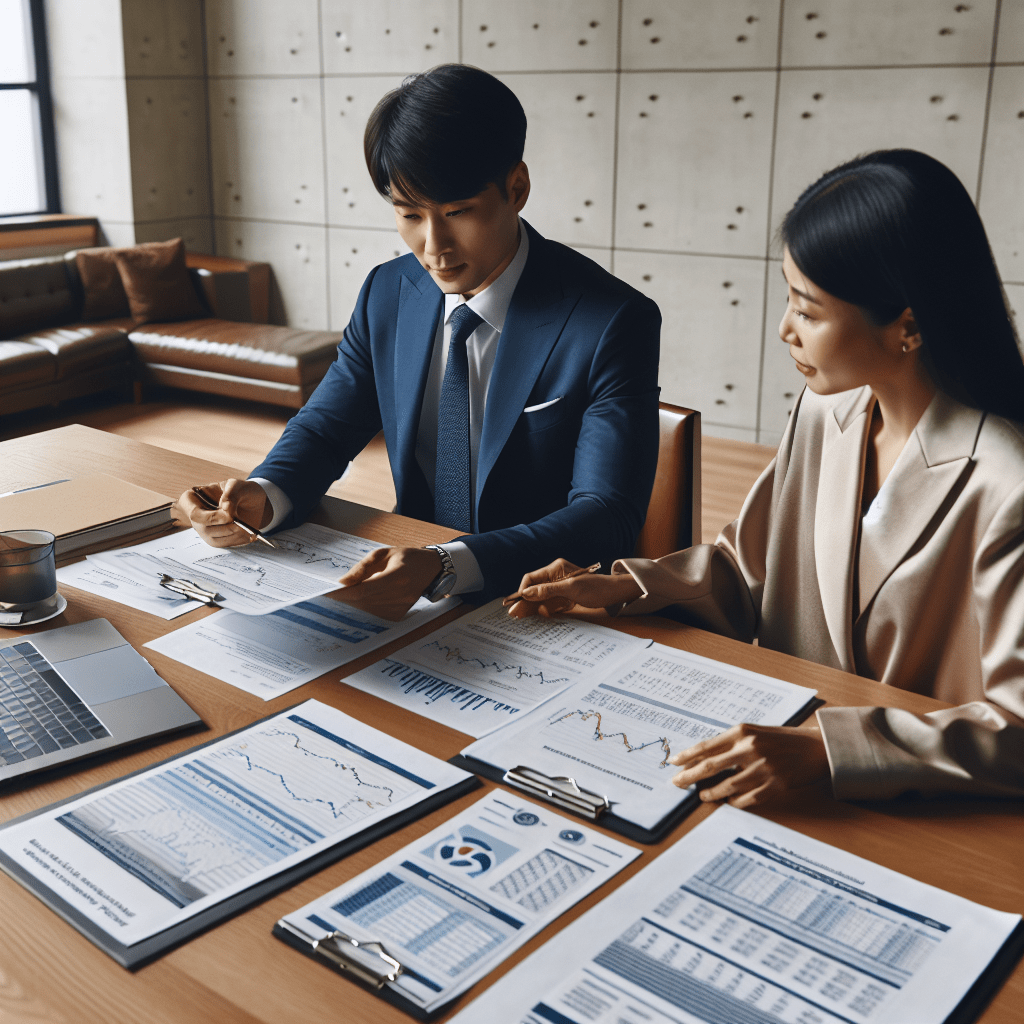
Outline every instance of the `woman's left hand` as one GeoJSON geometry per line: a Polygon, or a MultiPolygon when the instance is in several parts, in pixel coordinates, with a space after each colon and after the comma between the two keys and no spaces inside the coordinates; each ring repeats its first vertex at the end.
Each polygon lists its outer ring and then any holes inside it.
{"type": "Polygon", "coordinates": [[[758,805],[784,792],[811,786],[829,777],[829,766],[823,739],[817,725],[797,727],[775,727],[741,724],[672,756],[669,762],[683,768],[672,780],[675,785],[684,788],[732,769],[734,774],[699,792],[703,801],[727,800],[731,805],[741,808],[758,805]]]}

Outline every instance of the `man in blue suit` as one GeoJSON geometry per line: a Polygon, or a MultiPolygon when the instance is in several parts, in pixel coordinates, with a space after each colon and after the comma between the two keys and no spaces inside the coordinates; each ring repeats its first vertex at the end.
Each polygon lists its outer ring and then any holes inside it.
{"type": "Polygon", "coordinates": [[[573,250],[545,239],[518,217],[530,193],[529,173],[522,159],[527,119],[515,95],[497,79],[475,68],[449,64],[409,79],[382,99],[368,121],[365,138],[367,163],[376,187],[393,205],[399,232],[412,253],[379,266],[366,279],[332,368],[251,479],[206,486],[221,508],[208,513],[187,493],[180,499],[204,539],[217,547],[249,542],[232,520],[235,516],[269,530],[299,525],[350,461],[381,428],[385,435],[401,514],[453,527],[468,536],[429,548],[390,547],[373,552],[340,581],[348,588],[338,597],[386,617],[399,618],[423,593],[434,599],[456,592],[478,601],[514,590],[524,573],[561,555],[580,565],[609,560],[633,548],[646,514],[657,459],[659,311],[654,303],[573,250]]]}

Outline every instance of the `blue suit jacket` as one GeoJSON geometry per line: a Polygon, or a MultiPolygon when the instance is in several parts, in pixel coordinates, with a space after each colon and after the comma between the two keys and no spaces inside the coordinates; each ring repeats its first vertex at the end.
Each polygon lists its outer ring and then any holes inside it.
{"type": "MultiPolygon", "coordinates": [[[[660,313],[653,302],[573,250],[543,238],[527,225],[531,247],[500,336],[488,392],[478,458],[475,509],[479,533],[463,538],[479,562],[486,588],[472,597],[483,600],[516,589],[523,574],[561,556],[583,565],[631,554],[645,517],[656,466],[658,443],[658,368],[660,313]],[[557,399],[552,405],[530,414],[523,409],[557,399]]],[[[293,417],[277,444],[252,475],[272,480],[291,498],[295,509],[282,528],[301,523],[352,458],[383,427],[396,487],[399,514],[430,521],[434,505],[426,480],[414,457],[420,410],[443,294],[411,253],[377,267],[366,280],[332,366],[305,406],[293,417]]]]}

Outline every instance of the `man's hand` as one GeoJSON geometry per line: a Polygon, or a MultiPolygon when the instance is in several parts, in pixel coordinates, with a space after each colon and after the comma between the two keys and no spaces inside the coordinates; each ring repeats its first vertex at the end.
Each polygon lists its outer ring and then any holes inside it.
{"type": "Polygon", "coordinates": [[[395,621],[399,621],[443,568],[441,557],[436,551],[413,547],[386,547],[373,550],[338,581],[345,589],[331,593],[332,597],[380,617],[395,621]]]}
{"type": "Polygon", "coordinates": [[[638,598],[643,592],[630,574],[614,575],[586,574],[570,579],[565,579],[569,574],[578,571],[578,567],[564,559],[557,559],[546,567],[527,574],[523,578],[518,591],[523,597],[509,608],[508,613],[512,617],[523,618],[539,614],[546,617],[570,611],[577,607],[586,608],[602,608],[638,598]]]}
{"type": "Polygon", "coordinates": [[[230,547],[252,543],[252,537],[232,522],[236,517],[254,528],[261,529],[269,523],[273,515],[270,503],[261,485],[253,481],[233,479],[201,486],[209,498],[219,503],[218,510],[207,510],[190,490],[185,491],[178,500],[177,505],[188,517],[199,536],[208,544],[215,547],[230,547]]]}
{"type": "Polygon", "coordinates": [[[731,770],[734,774],[699,792],[703,801],[726,800],[735,807],[744,808],[763,803],[785,792],[813,785],[829,777],[829,766],[823,739],[817,725],[797,727],[771,727],[741,724],[672,756],[668,761],[685,769],[675,775],[671,782],[682,788],[731,770]]]}

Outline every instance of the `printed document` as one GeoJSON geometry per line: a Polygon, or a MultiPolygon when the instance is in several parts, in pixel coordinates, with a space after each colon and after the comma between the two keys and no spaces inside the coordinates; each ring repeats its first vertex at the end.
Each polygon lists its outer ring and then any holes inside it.
{"type": "Polygon", "coordinates": [[[600,680],[584,678],[515,724],[466,748],[462,753],[504,770],[523,765],[550,776],[571,776],[581,787],[611,800],[613,813],[651,830],[685,798],[669,780],[679,770],[668,762],[670,756],[741,722],[782,726],[805,707],[815,694],[812,690],[656,643],[648,649],[632,655],[613,677],[600,680]]]}
{"type": "Polygon", "coordinates": [[[309,944],[337,931],[363,942],[377,942],[406,969],[390,987],[427,1012],[462,993],[528,939],[639,856],[640,851],[549,810],[500,791],[492,793],[416,842],[278,923],[309,944]]]}
{"type": "Polygon", "coordinates": [[[346,683],[475,737],[483,736],[552,697],[577,681],[611,673],[625,660],[652,643],[594,623],[573,619],[510,618],[499,598],[371,666],[344,679],[346,683]]]}
{"type": "Polygon", "coordinates": [[[337,580],[370,551],[383,545],[308,522],[295,529],[273,535],[276,550],[258,543],[234,548],[215,548],[206,544],[194,530],[186,530],[136,546],[88,556],[88,560],[149,583],[158,590],[161,574],[190,581],[219,595],[218,604],[227,609],[249,615],[263,615],[337,589],[337,580]]]}
{"type": "Polygon", "coordinates": [[[203,606],[201,602],[188,598],[159,586],[152,575],[145,577],[122,571],[116,565],[110,565],[88,558],[56,569],[57,582],[154,615],[166,620],[172,619],[203,606]]]}
{"type": "Polygon", "coordinates": [[[468,774],[316,701],[308,701],[242,731],[149,770],[0,829],[0,852],[125,946],[134,944],[296,864],[466,778],[468,774]]]}
{"type": "Polygon", "coordinates": [[[268,701],[407,634],[458,605],[458,598],[433,603],[421,598],[399,622],[383,619],[328,597],[315,597],[261,617],[243,615],[225,610],[199,620],[149,642],[145,646],[268,701]]]}
{"type": "Polygon", "coordinates": [[[723,806],[637,875],[518,966],[452,1020],[461,1024],[620,1024],[691,1024],[695,1022],[747,1021],[762,1024],[919,1024],[944,1022],[1020,921],[1020,916],[991,910],[820,842],[755,815],[723,806]]]}

